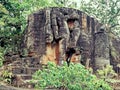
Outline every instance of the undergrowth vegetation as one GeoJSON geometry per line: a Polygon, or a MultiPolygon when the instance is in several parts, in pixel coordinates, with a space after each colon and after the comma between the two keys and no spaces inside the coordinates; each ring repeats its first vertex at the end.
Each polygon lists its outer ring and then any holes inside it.
{"type": "Polygon", "coordinates": [[[36,71],[33,76],[32,83],[35,83],[36,88],[41,89],[39,90],[43,89],[44,90],[46,88],[50,88],[54,89],[53,88],[65,90],[112,90],[112,89],[105,81],[98,79],[95,75],[91,74],[88,70],[84,69],[86,68],[80,64],[73,64],[73,63],[68,67],[66,63],[65,62],[63,66],[58,66],[50,62],[49,62],[47,66],[48,67],[45,67],[41,70],[36,71]]]}
{"type": "Polygon", "coordinates": [[[101,79],[105,79],[103,80],[110,79],[116,77],[117,77],[117,73],[114,72],[116,71],[114,71],[112,66],[108,65],[105,65],[107,66],[101,70],[97,70],[97,71],[96,75],[101,79]]]}
{"type": "Polygon", "coordinates": [[[0,68],[3,64],[4,58],[4,50],[1,46],[0,48],[0,68]]]}
{"type": "Polygon", "coordinates": [[[0,73],[0,82],[7,83],[7,84],[11,84],[11,79],[13,75],[12,72],[11,72],[7,70],[2,70],[0,73]]]}

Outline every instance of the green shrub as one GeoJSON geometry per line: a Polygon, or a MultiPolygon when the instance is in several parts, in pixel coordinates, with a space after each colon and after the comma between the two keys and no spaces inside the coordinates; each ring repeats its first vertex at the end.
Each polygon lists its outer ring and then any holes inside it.
{"type": "Polygon", "coordinates": [[[117,77],[117,75],[113,69],[113,67],[109,65],[106,65],[103,69],[99,70],[98,69],[96,73],[97,77],[98,77],[105,80],[107,79],[111,79],[112,78],[117,77]]]}
{"type": "Polygon", "coordinates": [[[1,82],[10,83],[11,85],[11,79],[13,75],[12,72],[11,72],[7,70],[2,70],[0,73],[0,80],[1,82]]]}
{"type": "Polygon", "coordinates": [[[59,66],[54,64],[50,62],[49,61],[47,68],[45,68],[34,73],[32,81],[33,83],[37,83],[34,85],[41,90],[41,89],[50,88],[62,88],[62,90],[112,90],[110,86],[105,82],[102,80],[97,79],[95,75],[90,74],[88,70],[84,69],[86,68],[80,64],[76,64],[70,63],[72,64],[68,67],[66,63],[65,62],[63,66],[59,66]]]}

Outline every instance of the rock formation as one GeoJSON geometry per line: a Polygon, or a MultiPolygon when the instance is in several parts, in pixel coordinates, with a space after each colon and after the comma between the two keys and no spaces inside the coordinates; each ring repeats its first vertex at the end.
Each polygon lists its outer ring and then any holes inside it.
{"type": "Polygon", "coordinates": [[[80,63],[86,66],[86,68],[91,67],[95,70],[100,69],[110,64],[114,66],[114,69],[118,68],[118,69],[116,69],[120,71],[117,66],[119,65],[120,61],[120,50],[119,43],[120,45],[120,40],[115,39],[115,38],[111,39],[111,43],[109,43],[110,41],[107,33],[106,32],[105,27],[95,19],[94,18],[89,16],[83,12],[75,9],[67,8],[60,8],[55,7],[51,8],[48,8],[42,9],[30,15],[29,14],[27,28],[24,33],[22,38],[23,42],[21,44],[21,49],[22,53],[26,53],[24,57],[20,57],[24,55],[16,55],[8,55],[6,61],[3,63],[7,64],[8,70],[12,72],[14,76],[14,78],[12,82],[15,86],[24,86],[27,84],[26,79],[28,80],[32,78],[32,74],[36,71],[42,68],[42,64],[46,65],[48,61],[51,61],[59,65],[63,65],[63,61],[67,61],[69,63],[70,61],[76,63],[80,63]]]}
{"type": "Polygon", "coordinates": [[[95,19],[80,11],[75,9],[65,8],[45,8],[47,9],[43,9],[30,15],[28,19],[28,24],[24,39],[25,40],[24,43],[25,48],[28,50],[28,53],[34,53],[39,59],[42,64],[47,64],[48,61],[52,61],[56,63],[57,64],[61,65],[66,59],[69,55],[65,52],[69,51],[71,48],[75,50],[75,51],[72,56],[71,59],[72,62],[80,62],[85,65],[89,61],[92,66],[97,65],[97,68],[104,66],[103,63],[106,64],[110,64],[109,57],[109,44],[107,34],[106,35],[105,31],[101,31],[105,28],[102,28],[101,30],[102,24],[100,23],[95,19]],[[101,64],[98,63],[102,62],[101,63],[101,64]]]}

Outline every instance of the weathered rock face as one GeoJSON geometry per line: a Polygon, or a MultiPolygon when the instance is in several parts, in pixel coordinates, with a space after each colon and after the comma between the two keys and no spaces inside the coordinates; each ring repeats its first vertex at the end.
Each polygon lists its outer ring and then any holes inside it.
{"type": "Polygon", "coordinates": [[[111,39],[110,48],[110,62],[112,66],[113,64],[114,69],[118,72],[120,73],[120,38],[116,37],[112,37],[111,39]],[[116,70],[117,69],[119,70],[116,70]]]}
{"type": "Polygon", "coordinates": [[[94,65],[103,66],[104,61],[107,62],[104,64],[109,64],[109,46],[107,34],[104,33],[106,32],[100,32],[100,27],[101,29],[102,24],[100,23],[95,19],[78,10],[69,8],[47,8],[39,11],[30,15],[28,19],[28,24],[27,29],[25,34],[24,43],[25,48],[27,48],[28,52],[31,53],[35,53],[36,56],[39,57],[40,61],[42,64],[46,64],[48,61],[52,61],[56,63],[57,64],[61,65],[66,58],[70,55],[66,54],[66,52],[70,50],[67,49],[73,48],[75,51],[72,56],[71,59],[71,61],[76,62],[80,62],[84,64],[85,66],[88,62],[88,65],[87,66],[92,64],[94,65]],[[98,65],[98,62],[103,62],[101,65],[98,65]],[[103,61],[101,61],[101,57],[102,59],[103,61]],[[90,64],[89,62],[90,60],[90,64]]]}
{"type": "Polygon", "coordinates": [[[103,32],[101,28],[101,31],[100,31],[96,33],[95,34],[95,60],[96,70],[98,67],[98,69],[102,68],[101,69],[105,67],[107,64],[110,65],[110,61],[109,48],[109,42],[107,32],[106,34],[104,30],[103,32]]]}
{"type": "MultiPolygon", "coordinates": [[[[4,70],[8,70],[13,73],[13,76],[12,83],[14,86],[27,87],[34,87],[34,84],[29,83],[28,81],[31,80],[33,73],[38,70],[42,68],[42,64],[47,64],[48,60],[54,62],[59,65],[61,65],[65,59],[68,63],[69,62],[70,58],[72,62],[77,63],[81,63],[86,66],[87,69],[90,66],[92,66],[94,70],[103,68],[104,66],[112,64],[116,70],[116,68],[120,62],[120,46],[119,48],[120,43],[120,39],[113,38],[112,37],[110,45],[109,42],[108,35],[103,27],[103,25],[93,18],[78,10],[69,8],[47,8],[39,11],[30,15],[28,19],[28,25],[26,30],[25,31],[22,44],[21,49],[27,50],[27,55],[23,56],[24,55],[12,55],[10,54],[6,55],[6,61],[4,61],[4,66],[8,68],[3,69],[4,72],[4,70]]],[[[120,71],[120,66],[119,69],[120,71]]]]}

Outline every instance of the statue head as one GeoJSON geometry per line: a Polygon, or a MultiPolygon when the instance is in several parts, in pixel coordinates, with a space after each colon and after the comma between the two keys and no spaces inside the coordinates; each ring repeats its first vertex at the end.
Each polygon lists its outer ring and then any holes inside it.
{"type": "Polygon", "coordinates": [[[100,28],[100,32],[104,32],[106,30],[106,26],[104,25],[103,24],[100,28]]]}
{"type": "Polygon", "coordinates": [[[74,12],[70,15],[70,19],[77,19],[78,20],[79,19],[79,15],[75,12],[74,12]]]}

